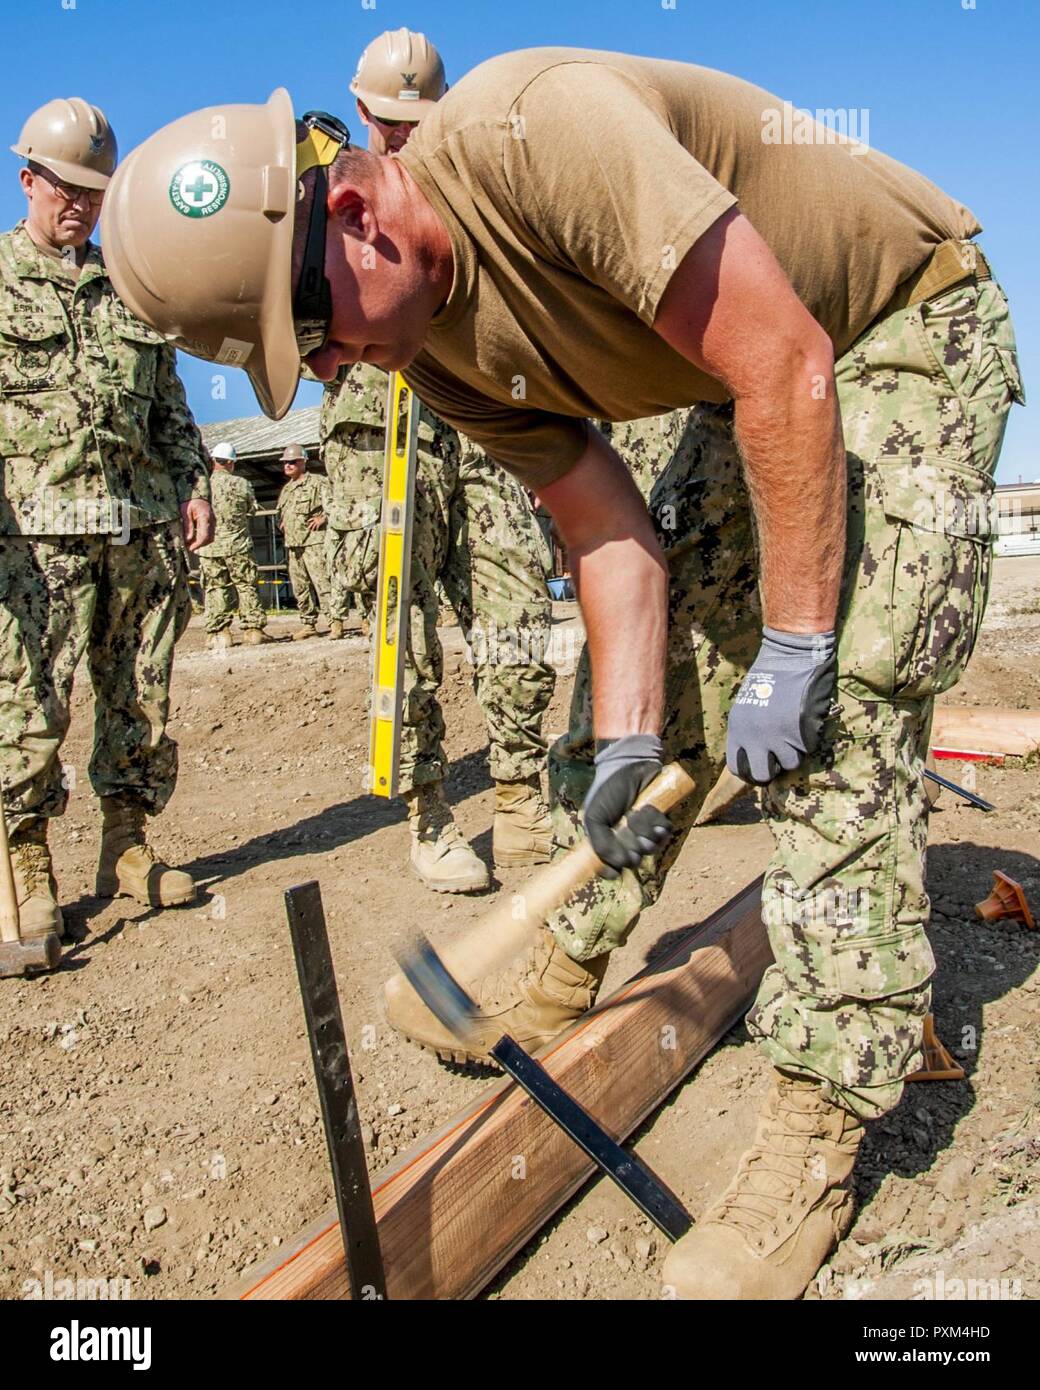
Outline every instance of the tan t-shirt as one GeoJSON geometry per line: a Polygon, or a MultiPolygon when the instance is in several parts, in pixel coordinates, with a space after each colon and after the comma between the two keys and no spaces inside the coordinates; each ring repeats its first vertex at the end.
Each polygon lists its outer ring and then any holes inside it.
{"type": "MultiPolygon", "coordinates": [[[[504,55],[475,68],[428,114],[399,157],[447,226],[456,265],[453,287],[405,376],[430,408],[470,436],[532,488],[556,480],[574,464],[585,446],[585,416],[625,421],[699,402],[726,400],[725,389],[668,346],[652,329],[663,290],[688,249],[730,206],[738,205],[773,251],[800,297],[842,353],[940,242],[980,231],[974,215],[922,176],[880,153],[833,140],[817,125],[816,144],[771,142],[783,128],[783,101],[738,78],[690,64],[575,49],[535,49],[504,55]]],[[[806,137],[796,117],[788,127],[806,137]]]]}

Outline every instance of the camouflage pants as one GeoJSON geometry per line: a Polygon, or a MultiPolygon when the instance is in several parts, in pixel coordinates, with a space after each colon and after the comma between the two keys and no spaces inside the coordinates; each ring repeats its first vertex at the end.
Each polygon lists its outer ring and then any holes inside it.
{"type": "Polygon", "coordinates": [[[329,582],[329,604],[327,616],[330,620],[338,620],[345,623],[350,619],[352,591],[348,585],[348,558],[353,546],[354,533],[334,527],[330,522],[326,529],[325,559],[329,582]]]}
{"type": "Polygon", "coordinates": [[[9,829],[35,817],[53,817],[64,813],[70,780],[57,758],[68,729],[73,676],[85,650],[95,695],[95,734],[88,776],[97,796],[123,798],[154,815],[162,811],[173,791],[177,773],[177,745],[165,734],[174,648],[191,614],[182,547],[173,527],[155,526],[132,531],[125,546],[102,536],[38,538],[5,535],[0,551],[0,774],[9,829]]]}
{"type": "MultiPolygon", "coordinates": [[[[540,724],[555,687],[555,670],[547,660],[552,610],[545,581],[551,561],[548,547],[522,489],[503,470],[465,440],[458,449],[444,442],[433,450],[420,432],[412,553],[412,595],[399,775],[401,790],[443,779],[448,768],[442,744],[446,726],[436,694],[443,679],[443,653],[437,629],[439,603],[435,586],[440,583],[468,638],[474,669],[474,689],[485,716],[489,735],[491,775],[497,780],[517,780],[540,772],[547,756],[540,724]]],[[[360,595],[368,614],[375,594],[378,566],[378,494],[373,498],[371,480],[382,476],[382,435],[377,452],[375,439],[355,454],[359,493],[355,514],[362,522],[345,568],[347,587],[360,595]]]]}
{"type": "Polygon", "coordinates": [[[324,541],[311,545],[286,547],[289,576],[303,626],[315,627],[320,613],[329,614],[330,602],[329,578],[326,565],[324,541]]]}
{"type": "Polygon", "coordinates": [[[251,554],[240,554],[200,558],[201,574],[205,597],[205,631],[215,633],[230,627],[237,607],[243,629],[263,629],[266,625],[267,617],[260,598],[258,568],[251,554]]]}
{"type": "MultiPolygon", "coordinates": [[[[776,846],[763,887],[763,915],[776,961],[764,977],[747,1024],[775,1064],[824,1081],[836,1099],[867,1119],[897,1104],[906,1075],[917,1067],[934,963],[925,930],[929,906],[923,882],[927,824],[922,774],[935,696],[955,684],[970,657],[981,622],[989,583],[992,480],[1010,404],[1022,394],[1006,298],[993,281],[964,284],[922,305],[893,312],[864,335],[837,363],[836,376],[848,457],[848,550],[838,622],[839,668],[837,695],[819,752],[794,773],[777,777],[763,795],[776,846]]],[[[641,909],[655,900],[706,795],[724,764],[726,718],[742,676],[758,651],[760,618],[753,530],[728,407],[695,409],[672,463],[653,489],[650,506],[671,572],[665,747],[695,778],[699,793],[672,816],[678,833],[661,858],[610,883],[599,879],[551,924],[559,942],[574,957],[588,959],[620,943],[641,909]]],[[[578,837],[578,812],[591,778],[592,736],[588,663],[583,657],[575,688],[569,733],[549,751],[557,840],[568,845],[578,837]]]]}

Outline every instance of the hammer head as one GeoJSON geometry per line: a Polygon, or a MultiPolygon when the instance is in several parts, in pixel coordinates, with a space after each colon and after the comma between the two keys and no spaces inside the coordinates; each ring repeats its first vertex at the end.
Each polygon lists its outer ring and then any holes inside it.
{"type": "Polygon", "coordinates": [[[0,978],[21,976],[31,972],[52,970],[59,962],[61,957],[61,947],[57,935],[50,933],[43,936],[26,938],[8,942],[0,942],[0,978]]]}
{"type": "Polygon", "coordinates": [[[397,960],[405,977],[430,1011],[442,1025],[464,1043],[472,1037],[483,1016],[476,1003],[449,971],[425,936],[420,935],[409,949],[397,954],[397,960]]]}

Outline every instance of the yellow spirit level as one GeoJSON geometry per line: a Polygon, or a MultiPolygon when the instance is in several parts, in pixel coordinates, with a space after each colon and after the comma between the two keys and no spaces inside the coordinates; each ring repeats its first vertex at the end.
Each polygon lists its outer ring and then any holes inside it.
{"type": "Polygon", "coordinates": [[[371,700],[368,788],[373,795],[390,798],[397,794],[405,660],[409,628],[410,574],[413,508],[418,422],[418,401],[399,373],[389,373],[386,419],[386,434],[375,623],[372,635],[373,672],[371,700]]]}

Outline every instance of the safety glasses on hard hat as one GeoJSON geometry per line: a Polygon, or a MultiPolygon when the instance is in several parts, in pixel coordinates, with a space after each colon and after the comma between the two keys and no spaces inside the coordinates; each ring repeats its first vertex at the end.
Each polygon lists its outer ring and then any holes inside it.
{"type": "Polygon", "coordinates": [[[301,118],[308,131],[307,137],[296,146],[296,176],[298,181],[311,168],[317,169],[302,263],[293,305],[294,332],[301,359],[322,347],[326,340],[332,313],[331,287],[324,272],[327,221],[328,169],[340,151],[349,144],[349,130],[342,121],[326,112],[309,111],[301,118]]]}

